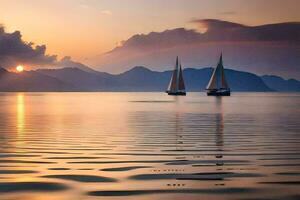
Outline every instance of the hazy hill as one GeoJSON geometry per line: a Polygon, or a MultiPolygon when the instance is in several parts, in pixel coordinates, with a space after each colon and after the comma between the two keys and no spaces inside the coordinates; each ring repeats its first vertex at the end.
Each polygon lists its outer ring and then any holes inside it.
{"type": "Polygon", "coordinates": [[[73,85],[77,90],[90,91],[100,90],[104,89],[108,89],[109,90],[112,84],[115,84],[111,81],[110,80],[114,76],[106,73],[96,72],[98,71],[90,72],[84,71],[80,69],[76,68],[63,68],[61,69],[43,69],[35,70],[39,73],[43,75],[49,76],[62,81],[70,85],[73,85]]]}
{"type": "Polygon", "coordinates": [[[27,71],[18,74],[9,72],[3,68],[0,68],[0,91],[55,91],[72,91],[76,90],[76,88],[70,84],[67,84],[67,83],[63,81],[50,76],[44,75],[34,71],[27,71]]]}
{"type": "MultiPolygon", "coordinates": [[[[38,70],[38,72],[55,78],[74,86],[79,90],[98,91],[165,91],[172,73],[171,71],[160,72],[152,71],[144,67],[135,67],[130,70],[117,75],[113,75],[105,73],[90,73],[74,68],[68,68],[53,70],[38,70]]],[[[256,75],[249,73],[232,70],[225,70],[228,77],[228,81],[231,86],[233,91],[272,91],[269,87],[265,85],[263,81],[256,75]]],[[[210,77],[213,68],[196,69],[189,68],[184,70],[184,75],[186,86],[188,91],[204,91],[210,77]]]]}
{"type": "MultiPolygon", "coordinates": [[[[29,71],[21,73],[12,73],[0,67],[0,91],[159,91],[164,92],[169,82],[172,72],[173,71],[158,72],[150,70],[144,67],[135,67],[130,70],[117,75],[99,72],[88,72],[75,68],[51,69],[42,69],[34,71],[29,71]]],[[[300,82],[296,80],[285,80],[280,77],[272,76],[266,76],[260,77],[251,73],[227,69],[225,71],[230,86],[233,91],[265,92],[272,91],[300,91],[300,82]]],[[[204,68],[200,69],[188,68],[183,70],[187,91],[204,91],[212,72],[213,68],[204,68]]]]}
{"type": "Polygon", "coordinates": [[[292,79],[286,80],[282,78],[277,76],[273,76],[265,75],[266,76],[262,76],[263,81],[265,82],[267,86],[276,90],[284,92],[288,92],[295,91],[300,92],[300,82],[294,79],[292,79]]]}
{"type": "MultiPolygon", "coordinates": [[[[116,76],[117,80],[122,84],[121,88],[137,91],[165,91],[171,77],[172,71],[158,72],[152,71],[146,68],[142,67],[136,67],[126,72],[116,76]]],[[[245,72],[241,72],[233,70],[226,70],[226,74],[228,78],[229,85],[233,91],[272,91],[269,87],[265,85],[261,78],[253,74],[245,72]]],[[[187,91],[204,91],[212,73],[213,69],[211,68],[196,69],[188,68],[183,71],[187,91]]]]}

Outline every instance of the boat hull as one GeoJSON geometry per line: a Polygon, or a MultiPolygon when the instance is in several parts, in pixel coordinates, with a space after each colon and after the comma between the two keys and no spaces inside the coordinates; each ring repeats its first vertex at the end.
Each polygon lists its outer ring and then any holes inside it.
{"type": "Polygon", "coordinates": [[[207,96],[230,96],[231,94],[230,90],[210,90],[212,91],[207,91],[207,96]]]}
{"type": "Polygon", "coordinates": [[[167,92],[168,95],[175,96],[186,96],[186,92],[167,92]]]}

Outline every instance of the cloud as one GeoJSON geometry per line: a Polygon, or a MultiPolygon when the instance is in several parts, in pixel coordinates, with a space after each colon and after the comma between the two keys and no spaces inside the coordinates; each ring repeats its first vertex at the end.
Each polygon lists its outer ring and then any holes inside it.
{"type": "Polygon", "coordinates": [[[209,42],[287,42],[300,43],[300,23],[292,23],[270,24],[258,26],[249,26],[237,23],[213,19],[194,19],[189,22],[199,25],[199,28],[205,28],[207,32],[201,33],[194,30],[188,30],[183,28],[179,28],[171,30],[167,30],[162,32],[152,32],[148,34],[137,34],[122,43],[122,45],[117,47],[118,50],[126,48],[129,49],[151,49],[156,50],[164,48],[172,48],[176,46],[195,44],[199,44],[209,42]]]}
{"type": "Polygon", "coordinates": [[[213,19],[194,19],[189,22],[199,25],[200,29],[206,28],[206,35],[205,39],[212,41],[287,41],[300,43],[300,22],[290,22],[273,24],[269,24],[257,26],[249,26],[237,23],[219,20],[213,19]]]}
{"type": "Polygon", "coordinates": [[[34,46],[33,42],[26,42],[22,40],[22,36],[19,30],[12,33],[7,33],[4,27],[0,25],[0,63],[1,67],[9,68],[21,64],[33,66],[44,66],[55,65],[57,60],[57,55],[46,55],[46,45],[38,45],[34,46]]]}
{"type": "Polygon", "coordinates": [[[29,66],[29,69],[46,68],[76,67],[82,69],[86,71],[91,71],[91,69],[84,65],[80,63],[73,61],[71,57],[67,56],[60,60],[58,60],[56,55],[50,55],[46,54],[46,45],[35,45],[31,42],[27,42],[23,40],[20,31],[16,31],[12,33],[6,32],[4,26],[0,24],[0,66],[8,69],[13,68],[19,64],[29,66]]]}
{"type": "Polygon", "coordinates": [[[107,15],[111,16],[112,15],[112,11],[108,10],[103,10],[102,9],[101,14],[106,15],[107,15]]]}
{"type": "Polygon", "coordinates": [[[188,22],[195,24],[196,24],[203,28],[206,28],[210,30],[219,29],[239,28],[245,27],[247,26],[238,23],[230,22],[221,20],[213,19],[193,19],[188,22]]]}
{"type": "Polygon", "coordinates": [[[116,73],[122,72],[129,69],[133,66],[138,65],[146,66],[154,70],[165,70],[172,69],[171,65],[175,57],[179,55],[182,59],[184,66],[190,67],[201,66],[214,66],[221,51],[223,51],[226,64],[230,68],[262,74],[277,74],[288,78],[292,77],[300,79],[300,72],[299,68],[300,60],[299,54],[300,46],[300,22],[292,22],[254,26],[249,26],[241,24],[213,19],[194,19],[190,22],[203,26],[208,30],[204,33],[200,33],[196,31],[180,28],[158,32],[152,32],[148,34],[138,34],[133,36],[111,51],[96,58],[88,63],[102,71],[106,71],[116,73]]]}
{"type": "Polygon", "coordinates": [[[87,72],[93,72],[91,73],[95,72],[94,70],[83,64],[78,62],[73,61],[70,56],[65,56],[65,57],[61,59],[61,60],[57,62],[57,67],[62,68],[66,67],[77,68],[87,72]]]}

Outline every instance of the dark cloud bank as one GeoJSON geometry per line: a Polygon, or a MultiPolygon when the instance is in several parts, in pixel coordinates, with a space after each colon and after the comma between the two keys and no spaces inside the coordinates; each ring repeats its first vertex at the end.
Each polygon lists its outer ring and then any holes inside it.
{"type": "Polygon", "coordinates": [[[90,62],[94,66],[101,70],[118,73],[129,69],[135,65],[142,65],[147,66],[154,70],[169,70],[176,55],[181,56],[184,67],[211,67],[215,65],[221,51],[223,51],[225,65],[230,68],[262,74],[271,74],[280,75],[289,78],[300,78],[300,22],[291,22],[275,24],[270,24],[258,26],[248,26],[241,24],[212,19],[195,19],[189,22],[206,29],[206,33],[200,33],[195,30],[189,30],[182,28],[168,30],[161,32],[152,32],[148,34],[139,34],[135,35],[123,42],[122,46],[116,48],[90,62]]]}
{"type": "Polygon", "coordinates": [[[34,44],[30,42],[28,43],[22,40],[22,36],[19,30],[12,33],[7,33],[2,25],[0,27],[0,63],[2,67],[8,68],[14,66],[18,64],[26,64],[38,66],[52,65],[56,64],[57,59],[55,55],[46,55],[46,45],[40,45],[34,46],[34,44]]]}
{"type": "Polygon", "coordinates": [[[0,67],[9,69],[14,67],[20,64],[25,65],[29,65],[31,69],[42,68],[51,68],[72,67],[76,67],[87,71],[91,71],[91,69],[81,63],[75,62],[68,55],[60,60],[58,60],[56,55],[46,55],[46,45],[35,45],[31,42],[27,42],[23,40],[20,31],[16,31],[12,33],[6,32],[4,27],[0,25],[0,67]]]}

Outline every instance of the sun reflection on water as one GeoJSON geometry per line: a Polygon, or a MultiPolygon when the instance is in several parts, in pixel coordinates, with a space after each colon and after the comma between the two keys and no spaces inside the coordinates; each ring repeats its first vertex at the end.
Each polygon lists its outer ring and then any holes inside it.
{"type": "Polygon", "coordinates": [[[24,94],[22,93],[18,93],[17,98],[17,130],[18,136],[21,136],[23,134],[25,121],[25,111],[24,98],[24,94]]]}

